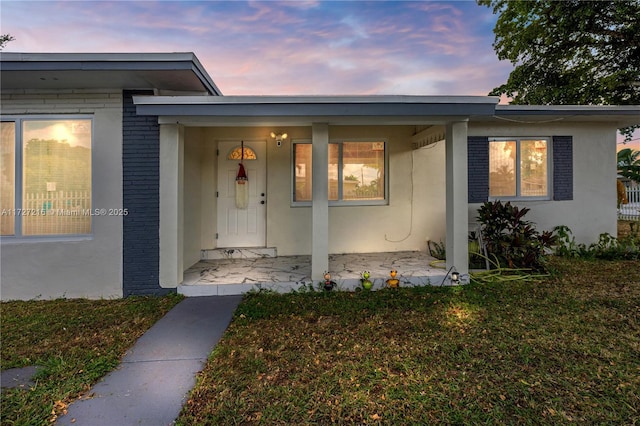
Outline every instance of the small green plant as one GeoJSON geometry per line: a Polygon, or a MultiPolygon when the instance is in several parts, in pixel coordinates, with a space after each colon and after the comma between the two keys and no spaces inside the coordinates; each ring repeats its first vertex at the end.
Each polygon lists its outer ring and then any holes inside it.
{"type": "Polygon", "coordinates": [[[488,254],[495,259],[500,266],[510,268],[525,268],[534,271],[545,271],[545,252],[553,247],[556,242],[556,237],[552,232],[546,231],[539,233],[535,228],[533,223],[522,219],[531,209],[514,206],[509,202],[495,201],[497,202],[486,202],[478,209],[478,220],[482,226],[481,230],[488,254]]]}
{"type": "Polygon", "coordinates": [[[572,234],[572,232],[568,226],[564,225],[560,225],[555,227],[553,231],[557,238],[557,243],[555,249],[555,254],[562,257],[583,258],[589,258],[589,248],[584,244],[580,244],[576,243],[575,238],[572,234]]]}
{"type": "Polygon", "coordinates": [[[313,281],[305,282],[307,281],[301,281],[300,280],[298,289],[292,291],[292,292],[299,293],[315,292],[316,290],[313,281]]]}
{"type": "Polygon", "coordinates": [[[562,225],[554,228],[554,232],[557,237],[557,244],[555,250],[555,254],[562,257],[580,258],[587,259],[622,260],[636,260],[640,259],[640,238],[634,235],[625,236],[619,239],[614,237],[607,233],[600,234],[598,242],[588,245],[581,243],[576,243],[571,231],[567,226],[562,225]]]}
{"type": "Polygon", "coordinates": [[[428,243],[429,255],[439,260],[446,260],[446,246],[444,242],[440,241],[441,242],[436,242],[429,240],[428,243]]]}
{"type": "MultiPolygon", "coordinates": [[[[480,269],[485,268],[486,265],[480,244],[476,232],[470,232],[468,240],[469,264],[472,269],[480,269]]],[[[446,260],[446,247],[445,243],[441,241],[439,243],[428,240],[428,244],[429,254],[436,259],[441,260],[446,260]]],[[[434,262],[438,264],[442,262],[434,262]]]]}
{"type": "Polygon", "coordinates": [[[470,232],[468,240],[469,262],[469,267],[472,269],[481,269],[485,268],[486,264],[484,257],[482,253],[482,249],[476,232],[470,232]]]}
{"type": "Polygon", "coordinates": [[[598,242],[593,247],[596,258],[608,260],[636,260],[640,259],[640,241],[630,236],[624,238],[618,239],[606,233],[600,235],[598,242]]]}

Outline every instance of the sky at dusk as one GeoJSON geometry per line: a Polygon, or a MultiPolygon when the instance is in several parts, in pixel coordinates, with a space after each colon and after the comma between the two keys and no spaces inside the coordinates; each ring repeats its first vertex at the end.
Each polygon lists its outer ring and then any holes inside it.
{"type": "Polygon", "coordinates": [[[477,5],[474,1],[396,1],[392,2],[336,1],[255,1],[247,2],[213,1],[23,1],[0,0],[0,33],[12,35],[15,39],[6,46],[5,52],[194,52],[224,95],[335,95],[358,94],[459,95],[487,95],[492,88],[505,82],[513,66],[508,62],[499,61],[492,48],[494,36],[492,31],[497,18],[489,8],[477,5]]]}
{"type": "Polygon", "coordinates": [[[485,95],[508,76],[511,66],[498,60],[492,48],[495,17],[490,10],[471,1],[443,2],[420,1],[402,2],[367,2],[265,1],[243,2],[217,1],[43,1],[1,1],[2,33],[10,33],[17,39],[8,44],[6,51],[69,52],[194,52],[222,91],[226,95],[267,94],[413,94],[426,95],[459,94],[485,95]]]}

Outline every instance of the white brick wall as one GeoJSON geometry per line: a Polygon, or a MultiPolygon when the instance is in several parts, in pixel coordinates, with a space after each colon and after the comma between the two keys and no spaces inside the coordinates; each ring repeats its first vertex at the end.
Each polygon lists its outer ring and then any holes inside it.
{"type": "MultiPolygon", "coordinates": [[[[26,237],[1,237],[2,266],[0,270],[0,281],[2,285],[2,300],[68,297],[85,297],[94,298],[122,296],[122,217],[92,217],[91,234],[79,237],[50,236],[30,238],[26,237]]],[[[54,91],[4,90],[0,95],[0,112],[3,117],[11,116],[83,114],[91,114],[93,118],[92,162],[92,208],[122,209],[122,91],[113,90],[76,90],[54,91]]]]}
{"type": "Polygon", "coordinates": [[[97,109],[114,108],[122,109],[122,95],[120,91],[106,90],[88,90],[44,91],[36,92],[21,90],[14,91],[3,91],[0,97],[1,113],[5,115],[44,114],[73,114],[94,113],[97,109]]]}

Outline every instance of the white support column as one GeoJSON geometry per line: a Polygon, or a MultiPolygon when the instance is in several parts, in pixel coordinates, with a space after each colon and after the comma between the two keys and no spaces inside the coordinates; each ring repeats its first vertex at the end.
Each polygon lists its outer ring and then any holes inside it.
{"type": "Polygon", "coordinates": [[[468,211],[467,130],[467,121],[449,122],[446,126],[446,264],[447,270],[452,267],[462,274],[468,274],[468,230],[469,224],[468,211]]]}
{"type": "Polygon", "coordinates": [[[312,123],[312,130],[312,248],[311,277],[314,281],[322,279],[325,271],[328,271],[329,237],[328,179],[329,132],[327,123],[312,123]]]}
{"type": "Polygon", "coordinates": [[[160,262],[159,281],[162,288],[174,288],[183,281],[183,187],[184,145],[184,129],[182,125],[172,124],[162,124],[160,128],[160,226],[159,234],[160,244],[160,262]]]}

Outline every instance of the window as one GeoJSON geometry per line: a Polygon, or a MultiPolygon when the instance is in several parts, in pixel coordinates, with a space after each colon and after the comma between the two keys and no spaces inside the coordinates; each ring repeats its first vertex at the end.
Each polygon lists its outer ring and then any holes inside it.
{"type": "Polygon", "coordinates": [[[6,214],[15,210],[15,122],[0,122],[0,130],[1,176],[0,199],[0,209],[2,213],[0,217],[0,235],[14,235],[14,223],[13,214],[6,214]]]}
{"type": "MultiPolygon", "coordinates": [[[[353,141],[329,143],[328,185],[329,191],[329,199],[332,204],[384,204],[386,200],[386,159],[385,142],[379,141],[367,142],[353,141]]],[[[312,145],[307,142],[293,142],[294,167],[293,175],[294,179],[293,202],[308,202],[312,200],[312,145]]]]}
{"type": "Polygon", "coordinates": [[[238,146],[231,150],[227,157],[228,160],[256,160],[257,158],[255,151],[249,147],[238,146]]]}
{"type": "Polygon", "coordinates": [[[549,199],[549,140],[542,138],[516,138],[502,139],[494,138],[489,140],[489,197],[504,199],[512,198],[527,199],[549,199]]]}
{"type": "Polygon", "coordinates": [[[31,236],[40,235],[64,235],[87,234],[91,232],[91,193],[92,183],[91,174],[92,120],[88,118],[48,118],[21,118],[3,121],[1,131],[2,166],[1,235],[31,236]]]}

